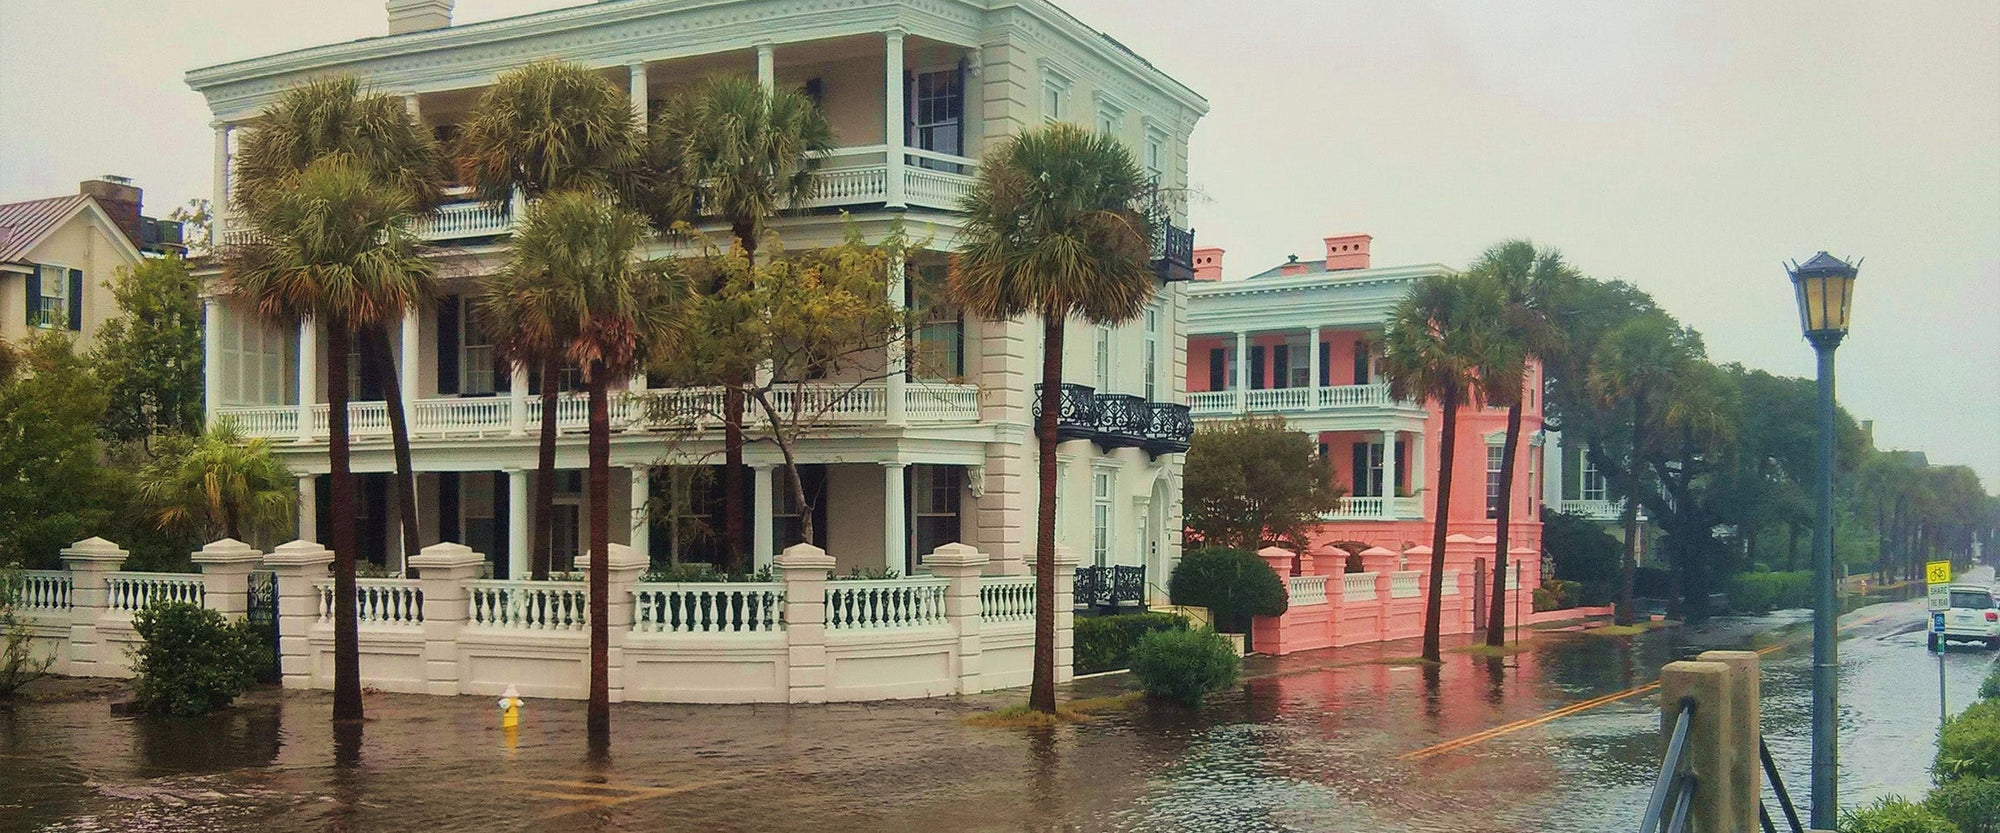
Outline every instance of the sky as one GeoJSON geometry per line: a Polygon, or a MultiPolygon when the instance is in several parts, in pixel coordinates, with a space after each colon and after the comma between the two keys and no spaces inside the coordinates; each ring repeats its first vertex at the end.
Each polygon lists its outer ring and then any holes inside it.
{"type": "MultiPolygon", "coordinates": [[[[1558,248],[1589,275],[1632,281],[1705,337],[1711,358],[1795,376],[1813,373],[1782,262],[1827,250],[1862,263],[1851,335],[1839,351],[1840,401],[1860,419],[1873,419],[1878,447],[1923,449],[1934,463],[1971,464],[1991,491],[2000,491],[2000,4],[1989,0],[1720,2],[1431,2],[1427,0],[1055,0],[1082,20],[1111,34],[1211,101],[1191,143],[1197,245],[1225,247],[1225,278],[1241,278],[1295,255],[1311,260],[1332,233],[1372,233],[1374,264],[1467,263],[1492,242],[1519,236],[1558,248]]],[[[188,69],[386,32],[382,0],[0,0],[0,111],[0,202],[71,193],[78,181],[108,172],[136,179],[154,216],[211,188],[212,135],[205,103],[183,83],[188,69]]],[[[465,23],[576,4],[577,0],[459,0],[455,19],[465,23]]]]}

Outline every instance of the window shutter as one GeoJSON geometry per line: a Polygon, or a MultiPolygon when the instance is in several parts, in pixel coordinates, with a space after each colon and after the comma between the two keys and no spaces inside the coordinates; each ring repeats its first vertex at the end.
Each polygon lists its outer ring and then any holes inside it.
{"type": "Polygon", "coordinates": [[[459,393],[459,339],[461,296],[449,295],[439,300],[437,319],[437,387],[440,395],[455,395],[459,393]]]}
{"type": "Polygon", "coordinates": [[[965,80],[968,74],[968,59],[962,57],[957,70],[956,87],[958,91],[960,105],[960,112],[957,117],[958,125],[954,132],[955,147],[952,151],[953,155],[963,156],[965,152],[965,127],[966,119],[964,115],[965,106],[966,88],[965,80]]]}
{"type": "Polygon", "coordinates": [[[76,269],[71,269],[68,274],[69,288],[67,301],[69,320],[69,329],[73,331],[81,331],[83,324],[83,271],[76,269]]]}
{"type": "Polygon", "coordinates": [[[440,540],[463,544],[463,535],[460,499],[461,473],[453,471],[438,472],[438,484],[439,506],[438,519],[440,540]]]}
{"type": "Polygon", "coordinates": [[[1272,387],[1284,387],[1288,384],[1289,376],[1289,345],[1281,343],[1273,347],[1273,372],[1272,387]]]}
{"type": "Polygon", "coordinates": [[[1354,442],[1351,447],[1353,495],[1359,497],[1367,497],[1371,496],[1369,487],[1370,483],[1369,460],[1369,445],[1364,442],[1354,442]]]}
{"type": "Polygon", "coordinates": [[[1369,383],[1369,363],[1368,348],[1365,341],[1358,340],[1354,341],[1353,372],[1354,378],[1353,385],[1364,385],[1369,383]]]}
{"type": "MultiPolygon", "coordinates": [[[[1407,441],[1397,440],[1395,445],[1394,456],[1399,481],[1408,478],[1407,449],[1407,441]]],[[[1396,496],[1399,484],[1392,483],[1385,485],[1385,496],[1396,496]]]]}
{"type": "Polygon", "coordinates": [[[1211,348],[1209,352],[1209,382],[1208,389],[1212,391],[1221,391],[1227,389],[1226,364],[1226,352],[1224,348],[1211,348]]]}
{"type": "Polygon", "coordinates": [[[1259,345],[1250,347],[1251,375],[1250,388],[1263,390],[1266,386],[1266,371],[1264,358],[1265,352],[1263,346],[1259,345]]]}
{"type": "Polygon", "coordinates": [[[1321,341],[1318,345],[1320,370],[1317,384],[1321,386],[1331,386],[1331,342],[1321,341]]]}
{"type": "Polygon", "coordinates": [[[31,268],[26,280],[26,322],[28,326],[32,327],[38,324],[39,320],[41,285],[39,269],[31,268]]]}

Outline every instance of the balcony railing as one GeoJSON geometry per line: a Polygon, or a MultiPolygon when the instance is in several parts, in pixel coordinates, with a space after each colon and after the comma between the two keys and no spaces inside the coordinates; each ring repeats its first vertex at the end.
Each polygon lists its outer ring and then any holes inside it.
{"type": "MultiPolygon", "coordinates": [[[[434,438],[503,436],[539,425],[542,403],[538,395],[517,399],[503,395],[416,400],[408,410],[412,437],[434,438]]],[[[680,428],[712,429],[722,425],[723,391],[719,388],[676,388],[636,392],[613,391],[609,398],[609,416],[614,431],[680,428]]],[[[819,425],[854,425],[887,422],[889,397],[884,385],[875,383],[856,386],[832,384],[781,388],[774,397],[781,414],[797,410],[819,425]]],[[[323,441],[328,437],[328,404],[310,404],[310,430],[301,436],[298,405],[219,408],[216,417],[233,421],[245,436],[323,441]]],[[[912,384],[903,389],[906,421],[925,424],[972,423],[980,419],[976,385],[912,384]]],[[[385,402],[352,402],[349,407],[350,433],[364,439],[390,436],[385,402]]],[[[558,430],[578,434],[588,429],[588,403],[585,395],[565,395],[556,402],[558,430]]],[[[765,418],[753,408],[745,416],[746,425],[761,425],[765,418]]]]}
{"type": "Polygon", "coordinates": [[[1625,502],[1621,500],[1594,499],[1566,500],[1562,502],[1562,511],[1567,514],[1575,514],[1594,521],[1614,521],[1622,519],[1625,506],[1625,502]]]}
{"type": "Polygon", "coordinates": [[[1189,450],[1193,429],[1189,406],[1170,403],[1156,403],[1150,403],[1148,424],[1145,433],[1144,449],[1154,457],[1169,453],[1183,453],[1189,450]]]}
{"type": "Polygon", "coordinates": [[[1194,272],[1193,260],[1194,232],[1190,229],[1181,229],[1170,224],[1160,226],[1160,232],[1154,246],[1153,261],[1154,270],[1160,280],[1169,282],[1192,280],[1194,272]]]}
{"type": "Polygon", "coordinates": [[[1206,391],[1189,394],[1193,416],[1205,418],[1237,416],[1249,413],[1289,413],[1336,410],[1346,408],[1418,407],[1416,403],[1392,398],[1387,384],[1293,387],[1250,390],[1206,391]]]}
{"type": "Polygon", "coordinates": [[[1124,394],[1097,394],[1094,398],[1097,411],[1095,442],[1105,449],[1140,446],[1145,440],[1145,432],[1151,420],[1151,404],[1141,397],[1124,394]]]}
{"type": "Polygon", "coordinates": [[[1407,496],[1390,497],[1372,496],[1344,496],[1338,509],[1325,515],[1323,520],[1334,521],[1408,519],[1421,518],[1420,498],[1407,496]]]}
{"type": "MultiPolygon", "coordinates": [[[[1097,431],[1097,410],[1094,387],[1065,383],[1060,386],[1056,432],[1058,441],[1093,438],[1097,431]]],[[[1040,424],[1044,401],[1042,385],[1036,384],[1036,398],[1033,410],[1036,425],[1040,424]]]]}
{"type": "MultiPolygon", "coordinates": [[[[890,197],[889,149],[885,144],[834,149],[823,156],[824,164],[818,171],[811,196],[799,207],[824,208],[887,203],[890,197]]],[[[979,160],[907,147],[901,150],[905,163],[901,168],[903,201],[908,205],[956,211],[971,187],[979,160]]]]}
{"type": "Polygon", "coordinates": [[[1079,609],[1096,609],[1110,611],[1122,606],[1145,606],[1146,568],[1142,565],[1114,565],[1110,566],[1083,566],[1076,569],[1073,585],[1074,606],[1079,609]]]}

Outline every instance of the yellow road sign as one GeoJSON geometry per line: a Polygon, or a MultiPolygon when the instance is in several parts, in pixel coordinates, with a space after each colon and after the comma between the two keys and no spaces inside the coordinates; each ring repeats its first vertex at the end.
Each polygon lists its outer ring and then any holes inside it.
{"type": "Polygon", "coordinates": [[[1926,564],[1926,582],[1932,584],[1948,584],[1951,580],[1951,561],[1933,561],[1926,564]]]}

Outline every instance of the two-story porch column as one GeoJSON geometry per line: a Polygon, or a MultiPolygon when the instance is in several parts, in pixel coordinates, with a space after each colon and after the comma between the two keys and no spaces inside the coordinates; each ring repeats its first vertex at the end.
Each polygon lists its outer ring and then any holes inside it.
{"type": "Polygon", "coordinates": [[[400,335],[399,373],[398,384],[407,419],[414,417],[414,405],[418,397],[416,388],[419,376],[419,362],[420,346],[418,309],[413,305],[407,310],[401,322],[400,335]]]}
{"type": "Polygon", "coordinates": [[[886,568],[905,575],[909,573],[907,549],[905,474],[908,464],[900,462],[882,462],[885,477],[884,486],[883,538],[886,568]]]}
{"type": "Polygon", "coordinates": [[[1421,498],[1427,483],[1427,470],[1425,462],[1427,436],[1420,432],[1413,434],[1411,445],[1411,492],[1420,496],[1418,505],[1421,513],[1423,502],[1421,498]]]}
{"type": "Polygon", "coordinates": [[[1392,429],[1382,431],[1384,450],[1383,472],[1384,476],[1382,495],[1384,511],[1383,518],[1392,519],[1398,518],[1396,497],[1397,491],[1397,465],[1395,452],[1397,432],[1392,429]]]}
{"type": "Polygon", "coordinates": [[[507,521],[508,549],[508,576],[512,581],[526,578],[530,571],[531,545],[529,539],[529,505],[531,500],[528,487],[528,472],[524,469],[508,469],[508,517],[507,521]]]}
{"type": "Polygon", "coordinates": [[[214,297],[202,298],[203,310],[204,384],[204,425],[213,425],[221,401],[222,387],[222,377],[220,317],[224,312],[224,304],[214,297]]]}
{"type": "Polygon", "coordinates": [[[298,510],[297,523],[297,540],[317,542],[317,500],[316,495],[317,475],[303,474],[297,477],[298,510]]]}
{"type": "Polygon", "coordinates": [[[628,65],[630,105],[635,119],[642,128],[650,122],[648,70],[645,62],[633,62],[628,65]]]}
{"type": "Polygon", "coordinates": [[[634,466],[629,469],[630,481],[631,530],[629,537],[630,547],[641,557],[650,559],[650,525],[651,471],[647,466],[634,466]]]}
{"type": "Polygon", "coordinates": [[[1309,407],[1317,409],[1321,401],[1322,375],[1323,371],[1321,363],[1321,327],[1314,326],[1309,329],[1308,357],[1311,397],[1309,407]]]}
{"type": "Polygon", "coordinates": [[[906,207],[904,192],[904,162],[906,106],[905,100],[904,31],[896,29],[885,32],[885,102],[886,188],[886,208],[899,209],[906,207]]]}
{"type": "Polygon", "coordinates": [[[774,463],[752,463],[753,485],[753,505],[752,544],[753,568],[759,570],[771,564],[775,554],[774,531],[774,463]]]}
{"type": "Polygon", "coordinates": [[[1247,331],[1236,331],[1235,373],[1236,411],[1240,413],[1247,413],[1248,372],[1249,355],[1247,331]]]}
{"type": "Polygon", "coordinates": [[[527,428],[527,402],[529,382],[528,371],[524,363],[512,363],[510,370],[509,405],[509,432],[511,436],[525,436],[527,428]]]}
{"type": "MultiPolygon", "coordinates": [[[[906,386],[907,342],[890,343],[887,351],[885,376],[886,420],[889,425],[898,426],[906,424],[906,386]]],[[[906,270],[906,263],[899,260],[889,265],[887,293],[889,307],[900,315],[904,305],[906,270]]],[[[912,334],[904,333],[906,339],[912,334]]]]}
{"type": "Polygon", "coordinates": [[[212,199],[211,197],[211,239],[214,244],[221,244],[219,232],[225,225],[221,219],[230,211],[229,189],[230,143],[231,124],[218,121],[211,124],[214,130],[212,199]]]}
{"type": "Polygon", "coordinates": [[[297,387],[298,391],[297,440],[301,443],[311,442],[313,436],[313,406],[317,396],[317,368],[316,325],[313,319],[308,317],[300,321],[297,342],[297,387]]]}
{"type": "Polygon", "coordinates": [[[775,90],[774,44],[767,42],[756,44],[756,63],[757,77],[761,87],[768,94],[775,90]]]}

